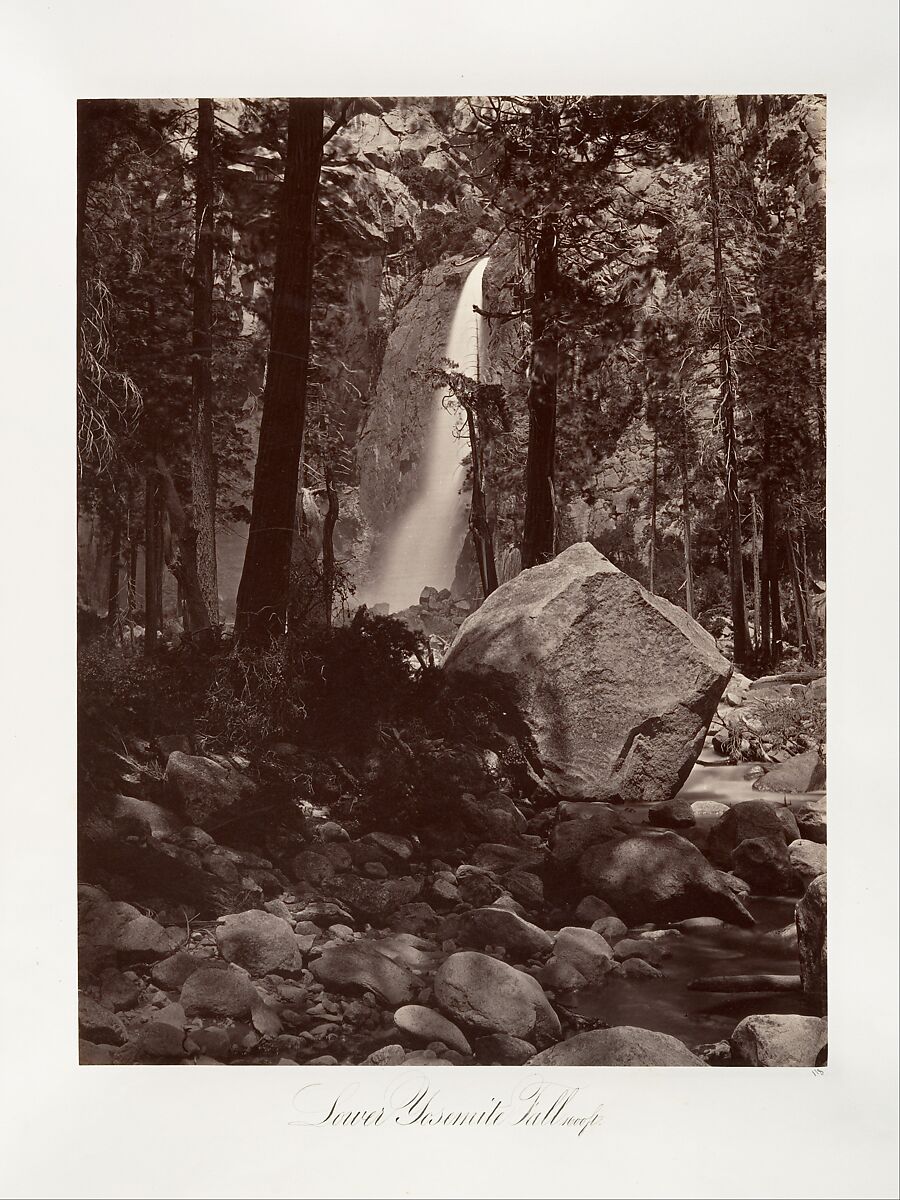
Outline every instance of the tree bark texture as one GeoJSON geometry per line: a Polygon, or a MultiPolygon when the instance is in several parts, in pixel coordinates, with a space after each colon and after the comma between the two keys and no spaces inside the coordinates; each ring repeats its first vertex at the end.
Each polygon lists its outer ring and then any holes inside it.
{"type": "Polygon", "coordinates": [[[482,590],[485,598],[497,589],[498,581],[491,528],[487,515],[481,441],[478,431],[475,413],[466,405],[466,412],[471,454],[473,479],[470,524],[477,557],[482,590]]]}
{"type": "Polygon", "coordinates": [[[322,99],[291,99],[289,107],[285,176],[282,190],[272,308],[272,327],[248,542],[237,602],[236,632],[241,640],[258,644],[284,632],[289,591],[291,555],[306,404],[317,196],[322,153],[324,105],[322,99]]]}
{"type": "Polygon", "coordinates": [[[324,474],[327,503],[327,508],[323,524],[322,562],[323,603],[326,626],[331,629],[333,621],[333,610],[336,572],[334,548],[334,533],[340,511],[340,499],[338,490],[335,484],[331,466],[326,466],[324,474]]]}
{"type": "Polygon", "coordinates": [[[728,526],[729,568],[735,663],[747,663],[750,655],[750,646],[743,573],[741,518],[738,470],[738,449],[735,425],[736,380],[731,345],[732,312],[729,293],[724,273],[719,187],[718,183],[716,119],[710,108],[708,119],[708,156],[711,220],[716,294],[718,309],[718,337],[720,392],[719,415],[722,432],[724,459],[724,481],[728,526]]]}
{"type": "Polygon", "coordinates": [[[213,447],[212,320],[214,274],[215,199],[214,188],[214,109],[212,100],[201,98],[198,102],[196,177],[195,243],[193,286],[191,449],[192,512],[196,538],[197,573],[210,624],[219,625],[216,549],[216,467],[213,447]]]}
{"type": "Polygon", "coordinates": [[[526,502],[522,548],[522,569],[552,560],[555,549],[555,514],[554,489],[559,339],[556,322],[556,298],[558,274],[556,226],[552,216],[543,216],[535,250],[534,271],[534,294],[532,304],[532,346],[530,360],[528,396],[529,430],[525,473],[526,502]]]}
{"type": "Polygon", "coordinates": [[[148,469],[145,485],[145,552],[144,567],[145,653],[149,655],[155,652],[162,621],[162,586],[163,546],[162,513],[159,480],[155,471],[148,469]]]}
{"type": "Polygon", "coordinates": [[[184,619],[185,631],[194,645],[204,651],[210,651],[215,646],[215,632],[211,623],[200,584],[197,563],[197,531],[187,517],[169,468],[162,455],[157,454],[156,463],[160,486],[171,528],[177,539],[177,551],[172,557],[169,566],[179,585],[181,598],[184,604],[184,619]]]}
{"type": "Polygon", "coordinates": [[[117,506],[113,515],[110,548],[110,555],[107,594],[107,623],[111,628],[116,625],[120,611],[120,588],[122,537],[122,516],[121,511],[117,506]]]}
{"type": "Polygon", "coordinates": [[[654,428],[653,441],[652,474],[651,491],[651,527],[649,557],[649,591],[655,594],[655,576],[657,533],[658,478],[658,432],[654,428]]]}

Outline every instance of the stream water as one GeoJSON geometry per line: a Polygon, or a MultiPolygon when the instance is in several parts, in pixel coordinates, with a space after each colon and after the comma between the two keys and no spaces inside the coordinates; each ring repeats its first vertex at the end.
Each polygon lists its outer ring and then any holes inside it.
{"type": "MultiPolygon", "coordinates": [[[[740,1019],[755,1013],[812,1013],[801,991],[728,993],[692,990],[687,985],[701,977],[743,975],[800,975],[796,938],[779,932],[793,926],[796,897],[751,897],[746,903],[758,923],[751,930],[729,925],[685,929],[680,935],[660,939],[668,955],[658,965],[664,976],[658,979],[615,977],[564,999],[565,1006],[575,1013],[613,1025],[634,1025],[673,1035],[691,1046],[727,1039],[740,1019]]],[[[679,795],[691,802],[702,799],[731,805],[751,800],[782,798],[752,791],[752,781],[745,778],[749,764],[733,766],[711,762],[704,757],[695,766],[679,795]]],[[[648,805],[636,805],[625,810],[629,819],[639,826],[645,823],[648,805]]],[[[798,807],[822,798],[822,792],[792,798],[798,807]]],[[[695,834],[714,822],[714,815],[699,817],[695,834]]]]}

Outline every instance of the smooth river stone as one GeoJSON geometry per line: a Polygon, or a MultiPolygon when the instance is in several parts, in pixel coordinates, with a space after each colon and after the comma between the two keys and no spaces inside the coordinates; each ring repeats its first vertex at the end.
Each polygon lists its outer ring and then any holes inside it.
{"type": "Polygon", "coordinates": [[[418,1005],[407,1005],[398,1009],[394,1014],[394,1021],[398,1028],[426,1043],[437,1041],[444,1043],[448,1048],[456,1050],[465,1055],[471,1055],[472,1051],[468,1041],[456,1025],[432,1009],[418,1005]]]}

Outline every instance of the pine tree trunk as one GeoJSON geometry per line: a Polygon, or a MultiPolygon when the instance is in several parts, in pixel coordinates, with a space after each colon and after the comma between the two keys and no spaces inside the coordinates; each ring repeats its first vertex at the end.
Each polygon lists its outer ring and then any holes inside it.
{"type": "Polygon", "coordinates": [[[813,664],[818,661],[818,652],[814,618],[812,608],[809,570],[808,565],[806,532],[805,527],[801,527],[800,534],[802,582],[805,614],[813,664]]]}
{"type": "Polygon", "coordinates": [[[657,527],[658,470],[658,433],[654,428],[653,447],[651,496],[651,530],[649,556],[649,591],[655,594],[655,578],[657,527]]]}
{"type": "Polygon", "coordinates": [[[816,647],[806,594],[800,576],[795,538],[791,535],[788,539],[789,559],[792,586],[794,595],[796,618],[798,633],[798,645],[802,650],[804,646],[808,654],[808,660],[811,664],[815,664],[816,658],[816,647]]]}
{"type": "Polygon", "coordinates": [[[782,651],[782,635],[780,602],[778,545],[779,539],[778,505],[773,483],[767,479],[763,481],[762,536],[761,625],[761,655],[763,663],[770,664],[780,659],[782,651]]]}
{"type": "Polygon", "coordinates": [[[117,505],[113,517],[110,547],[110,556],[107,595],[107,610],[106,621],[110,628],[116,627],[120,611],[120,582],[122,539],[122,514],[117,505]]]}
{"type": "Polygon", "coordinates": [[[333,621],[333,610],[335,583],[334,531],[339,517],[340,505],[339,493],[335,485],[330,466],[326,466],[324,474],[327,499],[328,503],[323,525],[322,560],[323,602],[326,626],[331,629],[333,621]]]}
{"type": "Polygon", "coordinates": [[[187,517],[170,471],[162,455],[157,454],[156,462],[161,491],[172,530],[177,540],[177,551],[169,565],[178,582],[184,607],[183,623],[193,645],[206,653],[215,647],[215,632],[210,620],[200,583],[197,562],[197,531],[187,517]]]}
{"type": "Polygon", "coordinates": [[[692,555],[691,501],[686,446],[686,432],[683,428],[682,433],[681,456],[683,538],[685,573],[685,590],[686,610],[689,616],[694,617],[694,607],[692,555]]]}
{"type": "Polygon", "coordinates": [[[757,505],[755,496],[751,496],[752,540],[752,555],[754,595],[754,649],[758,655],[761,648],[761,629],[760,625],[761,615],[760,608],[761,592],[759,542],[759,534],[757,512],[757,505]]]}
{"type": "Polygon", "coordinates": [[[196,531],[196,553],[198,578],[210,625],[219,625],[216,550],[216,468],[213,446],[212,407],[212,316],[214,273],[215,196],[214,191],[214,108],[212,99],[200,98],[198,104],[196,183],[195,247],[193,279],[192,394],[191,419],[191,465],[193,525],[196,531]]]}
{"type": "Polygon", "coordinates": [[[796,643],[802,660],[808,646],[805,634],[800,587],[792,535],[787,531],[786,536],[788,551],[788,561],[794,609],[796,637],[796,643]]]}
{"type": "Polygon", "coordinates": [[[483,595],[486,599],[498,586],[498,579],[495,560],[492,533],[488,518],[485,492],[481,441],[478,432],[474,413],[470,407],[466,406],[466,413],[471,453],[473,480],[470,525],[475,546],[483,595]]]}
{"type": "Polygon", "coordinates": [[[558,360],[559,346],[555,309],[557,285],[557,235],[553,217],[544,216],[535,251],[534,274],[534,294],[532,304],[532,346],[530,360],[528,398],[529,428],[527,459],[525,471],[526,503],[521,557],[523,569],[551,560],[554,554],[555,538],[555,514],[554,489],[558,360]]]}
{"type": "Polygon", "coordinates": [[[150,655],[155,652],[162,621],[162,581],[163,559],[161,509],[158,477],[154,471],[148,470],[145,485],[145,556],[144,567],[145,653],[150,655]]]}
{"type": "Polygon", "coordinates": [[[731,348],[731,334],[732,316],[730,298],[724,274],[718,181],[715,116],[710,108],[708,120],[708,156],[711,220],[716,294],[717,298],[720,390],[719,418],[721,423],[724,455],[725,492],[728,526],[729,566],[732,619],[734,635],[734,659],[737,664],[745,664],[750,656],[750,643],[747,619],[743,569],[741,519],[738,472],[738,449],[735,423],[736,379],[731,348]]]}
{"type": "Polygon", "coordinates": [[[322,157],[324,104],[321,99],[292,99],[289,103],[288,131],[285,174],[282,191],[272,309],[272,328],[254,485],[251,524],[237,603],[236,632],[242,641],[261,643],[284,632],[289,592],[292,537],[295,519],[301,450],[305,419],[318,181],[322,157]]]}

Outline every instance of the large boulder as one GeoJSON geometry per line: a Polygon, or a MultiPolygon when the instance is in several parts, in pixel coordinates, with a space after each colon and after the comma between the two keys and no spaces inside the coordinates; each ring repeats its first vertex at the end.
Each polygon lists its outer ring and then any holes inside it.
{"type": "Polygon", "coordinates": [[[394,1013],[394,1022],[397,1027],[420,1041],[427,1043],[438,1041],[443,1042],[447,1047],[465,1055],[472,1055],[471,1046],[458,1027],[434,1010],[418,1005],[404,1005],[394,1013]]]}
{"type": "Polygon", "coordinates": [[[331,990],[342,992],[370,991],[392,1006],[402,1006],[410,1003],[414,998],[419,985],[415,975],[402,963],[393,961],[371,942],[358,941],[327,948],[320,957],[312,962],[310,969],[316,980],[331,990]]]}
{"type": "Polygon", "coordinates": [[[697,1067],[707,1065],[677,1039],[669,1035],[637,1027],[621,1026],[608,1029],[580,1033],[543,1051],[528,1061],[528,1066],[679,1066],[697,1067]]]}
{"type": "Polygon", "coordinates": [[[602,934],[594,930],[570,926],[559,930],[553,949],[556,959],[575,968],[588,983],[599,983],[613,968],[613,950],[602,934]]]}
{"type": "Polygon", "coordinates": [[[819,1056],[827,1045],[827,1022],[820,1017],[788,1014],[761,1014],[748,1016],[740,1022],[733,1032],[730,1040],[733,1065],[757,1067],[812,1067],[818,1064],[819,1056]]]}
{"type": "Polygon", "coordinates": [[[825,873],[827,869],[827,851],[825,845],[812,840],[801,839],[788,844],[788,854],[792,866],[805,887],[817,877],[825,873]]]}
{"type": "Polygon", "coordinates": [[[542,1045],[559,1037],[561,1032],[559,1020],[540,986],[534,978],[499,960],[480,953],[465,951],[450,955],[436,973],[434,981],[434,996],[439,1008],[450,1018],[476,1031],[508,1035],[542,1045]]]}
{"type": "Polygon", "coordinates": [[[111,901],[95,889],[81,889],[79,896],[79,952],[82,966],[90,970],[109,965],[151,962],[170,956],[178,947],[177,941],[164,927],[124,901],[111,901]]]}
{"type": "Polygon", "coordinates": [[[186,1016],[207,1015],[240,1018],[248,1017],[252,1008],[258,1002],[259,996],[246,974],[240,970],[217,965],[212,965],[194,971],[187,979],[181,989],[180,1002],[186,1016]]]}
{"type": "Polygon", "coordinates": [[[548,933],[510,911],[492,907],[481,907],[462,914],[454,921],[456,931],[454,937],[459,944],[481,948],[488,946],[501,946],[517,959],[526,959],[549,954],[553,945],[553,939],[548,933]]]}
{"type": "Polygon", "coordinates": [[[753,800],[739,803],[728,809],[711,828],[706,845],[706,851],[712,861],[723,867],[730,866],[730,855],[740,843],[749,839],[767,839],[784,846],[800,837],[795,819],[790,810],[771,801],[753,800]]]}
{"type": "Polygon", "coordinates": [[[779,793],[804,793],[822,790],[825,786],[826,778],[825,766],[816,750],[812,750],[792,757],[772,768],[754,782],[753,789],[759,791],[767,791],[779,793]]]}
{"type": "Polygon", "coordinates": [[[244,912],[226,916],[221,919],[215,933],[220,955],[226,961],[234,963],[248,971],[252,976],[263,976],[270,973],[290,971],[303,967],[296,937],[292,927],[286,920],[261,910],[249,910],[244,912]]]}
{"type": "Polygon", "coordinates": [[[580,881],[586,891],[601,895],[625,921],[633,926],[644,922],[663,923],[696,916],[712,916],[747,927],[754,923],[752,916],[700,851],[690,842],[673,832],[649,832],[616,841],[598,842],[587,850],[577,864],[580,881]]]}
{"type": "Polygon", "coordinates": [[[250,805],[256,793],[255,783],[226,761],[175,751],[169,754],[164,777],[167,791],[178,808],[192,823],[203,828],[210,822],[240,813],[250,805]]]}
{"type": "Polygon", "coordinates": [[[746,882],[757,895],[785,895],[798,894],[801,889],[798,882],[799,878],[783,841],[763,837],[746,839],[738,844],[732,852],[730,858],[731,871],[740,879],[746,882]]]}
{"type": "Polygon", "coordinates": [[[554,863],[562,867],[573,865],[591,845],[601,841],[619,838],[630,832],[633,828],[622,815],[611,810],[600,810],[583,819],[567,820],[556,824],[551,831],[549,841],[551,857],[554,863]]]}
{"type": "Polygon", "coordinates": [[[812,881],[796,907],[795,914],[800,962],[800,971],[803,988],[820,1014],[826,1011],[827,985],[827,875],[823,874],[812,881]]]}
{"type": "Polygon", "coordinates": [[[549,563],[529,569],[496,590],[462,626],[444,662],[447,672],[472,676],[503,694],[521,717],[531,737],[546,787],[556,795],[579,798],[618,798],[629,802],[670,800],[679,790],[700,752],[710,720],[731,673],[731,666],[718,652],[714,639],[681,609],[648,592],[587,543],[577,543],[549,563]]]}
{"type": "Polygon", "coordinates": [[[372,879],[349,873],[337,876],[325,882],[322,888],[345,905],[357,916],[366,920],[379,921],[402,906],[408,905],[420,895],[423,885],[421,879],[405,876],[398,878],[372,879]]]}

